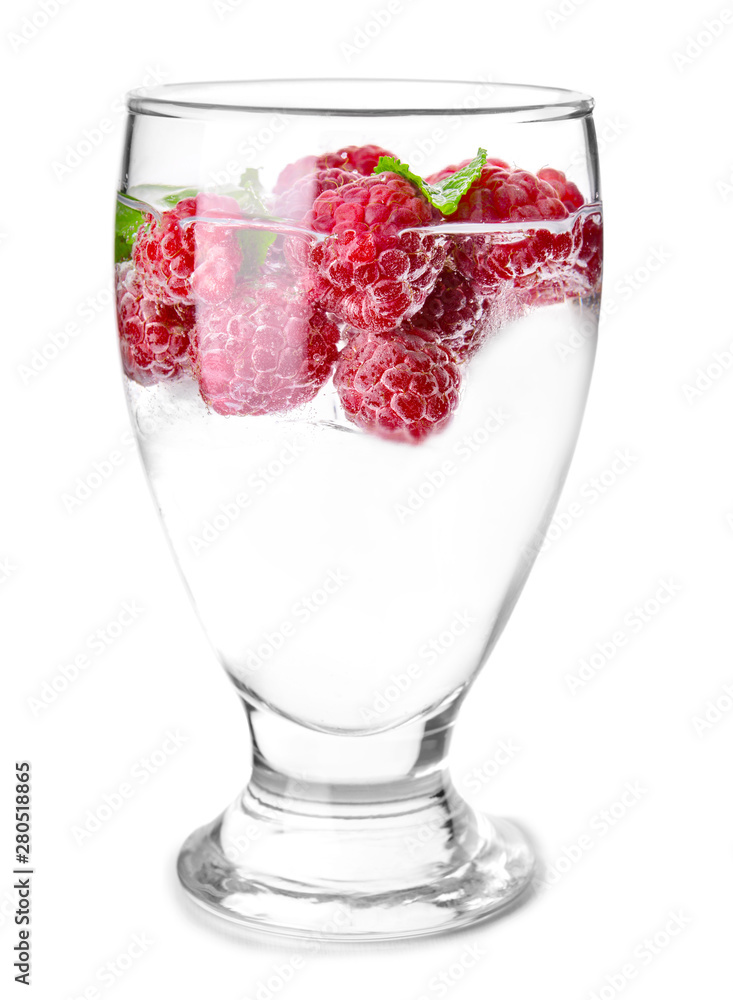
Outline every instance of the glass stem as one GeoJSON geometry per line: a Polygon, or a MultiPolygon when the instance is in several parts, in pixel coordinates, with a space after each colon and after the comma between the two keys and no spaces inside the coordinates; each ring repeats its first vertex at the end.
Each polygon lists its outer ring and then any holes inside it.
{"type": "Polygon", "coordinates": [[[448,775],[446,759],[457,707],[455,702],[432,717],[415,721],[389,731],[357,737],[320,733],[245,702],[253,743],[253,772],[241,801],[241,812],[261,824],[256,837],[247,837],[247,863],[277,871],[283,877],[302,877],[304,869],[330,883],[377,883],[386,892],[394,882],[405,888],[406,877],[418,885],[435,878],[445,866],[454,869],[474,855],[480,840],[473,813],[456,792],[448,775]]]}

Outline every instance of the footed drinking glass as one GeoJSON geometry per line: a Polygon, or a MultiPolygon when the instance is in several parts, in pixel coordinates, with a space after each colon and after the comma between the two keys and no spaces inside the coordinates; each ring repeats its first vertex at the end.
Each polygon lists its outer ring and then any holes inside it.
{"type": "Polygon", "coordinates": [[[190,895],[210,911],[252,928],[305,936],[370,939],[423,935],[466,925],[494,913],[517,898],[531,881],[534,855],[523,832],[506,820],[477,815],[452,786],[445,759],[459,707],[494,646],[524,585],[556,504],[576,441],[592,370],[601,280],[601,205],[591,98],[551,88],[464,82],[329,80],[275,80],[163,86],[130,94],[127,137],[117,209],[116,280],[120,342],[129,409],[156,504],[201,621],[243,704],[252,736],[253,762],[248,785],[218,818],[190,835],[179,856],[179,876],[190,895]]]}

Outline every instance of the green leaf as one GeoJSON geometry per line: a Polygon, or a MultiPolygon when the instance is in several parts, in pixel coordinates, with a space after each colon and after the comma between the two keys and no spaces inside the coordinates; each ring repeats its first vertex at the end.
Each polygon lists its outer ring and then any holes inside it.
{"type": "Polygon", "coordinates": [[[243,255],[243,263],[242,270],[246,273],[257,270],[265,261],[269,247],[275,241],[276,233],[266,230],[260,230],[240,228],[237,232],[237,236],[243,255]]]}
{"type": "MultiPolygon", "coordinates": [[[[248,168],[242,175],[237,187],[219,188],[215,193],[232,197],[238,204],[244,216],[262,219],[270,218],[262,196],[262,189],[256,168],[248,168]]],[[[253,273],[264,263],[269,248],[276,238],[276,233],[262,229],[248,229],[243,227],[235,230],[243,255],[242,276],[253,273]]],[[[116,261],[131,259],[132,242],[139,226],[144,220],[143,214],[118,203],[118,218],[116,248],[116,261]],[[129,234],[121,229],[120,212],[126,213],[123,225],[132,227],[129,234]]],[[[194,198],[202,192],[192,187],[175,189],[160,187],[167,194],[158,194],[158,200],[171,209],[185,198],[194,198]]]]}
{"type": "Polygon", "coordinates": [[[132,248],[136,234],[143,223],[145,217],[143,213],[118,201],[116,211],[115,236],[115,263],[132,260],[132,248]]]}
{"type": "MultiPolygon", "coordinates": [[[[244,215],[258,217],[262,219],[270,218],[262,197],[262,190],[257,170],[249,167],[241,176],[238,188],[231,191],[223,192],[236,199],[244,215]]],[[[276,238],[276,233],[266,230],[240,228],[236,231],[243,255],[243,272],[254,271],[264,263],[269,248],[276,238]]]]}
{"type": "Polygon", "coordinates": [[[259,173],[257,169],[253,168],[248,168],[241,176],[239,182],[239,197],[235,194],[234,196],[238,198],[243,209],[248,209],[258,212],[263,215],[267,214],[263,199],[262,185],[259,179],[259,173]]]}
{"type": "Polygon", "coordinates": [[[198,189],[188,188],[183,189],[178,189],[173,191],[167,195],[161,197],[161,200],[172,207],[178,204],[178,202],[186,198],[191,198],[196,197],[199,193],[198,189]]]}
{"type": "MultiPolygon", "coordinates": [[[[236,201],[245,217],[270,218],[262,196],[262,190],[257,170],[249,167],[241,176],[237,187],[219,187],[213,193],[230,197],[236,201]]],[[[237,227],[235,231],[243,256],[243,263],[239,274],[243,277],[255,272],[264,263],[269,247],[275,239],[276,234],[267,230],[251,229],[237,227]]],[[[172,205],[186,197],[194,197],[200,193],[197,189],[188,188],[173,192],[161,199],[172,205]]]]}
{"type": "Polygon", "coordinates": [[[454,214],[461,199],[481,173],[482,168],[486,161],[487,154],[485,149],[479,148],[477,155],[470,162],[450,176],[434,184],[429,184],[421,177],[411,171],[408,165],[402,163],[397,157],[381,156],[373,173],[392,172],[404,177],[416,185],[430,203],[445,215],[454,214]]]}

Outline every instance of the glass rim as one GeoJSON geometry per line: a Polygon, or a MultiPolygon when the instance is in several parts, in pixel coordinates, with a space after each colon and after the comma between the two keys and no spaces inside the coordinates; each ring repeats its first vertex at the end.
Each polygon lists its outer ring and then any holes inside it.
{"type": "Polygon", "coordinates": [[[348,117],[498,115],[529,121],[560,120],[587,116],[593,111],[594,101],[590,95],[569,89],[537,85],[474,80],[389,78],[273,78],[227,81],[209,81],[164,84],[132,90],[125,96],[130,113],[173,118],[203,118],[210,114],[239,113],[348,117]],[[348,99],[350,93],[360,90],[367,101],[371,93],[376,89],[401,88],[425,95],[422,99],[369,105],[348,99]],[[326,106],[324,100],[303,101],[304,92],[315,91],[315,97],[330,84],[341,98],[336,106],[326,106]],[[463,101],[445,101],[449,90],[460,89],[463,101]],[[445,94],[443,103],[429,99],[428,91],[445,94]],[[482,88],[489,91],[489,100],[476,96],[482,88]],[[281,95],[289,91],[298,99],[283,100],[281,95]]]}

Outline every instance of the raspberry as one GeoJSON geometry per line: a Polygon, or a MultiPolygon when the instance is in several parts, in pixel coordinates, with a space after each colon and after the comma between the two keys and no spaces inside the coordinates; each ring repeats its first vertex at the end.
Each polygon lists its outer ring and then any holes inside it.
{"type": "Polygon", "coordinates": [[[130,263],[123,263],[116,266],[117,315],[123,367],[126,374],[144,387],[160,381],[178,379],[187,368],[187,352],[189,348],[189,332],[193,323],[193,310],[189,307],[175,307],[153,300],[145,294],[140,276],[130,263]]]}
{"type": "Polygon", "coordinates": [[[456,237],[455,260],[462,273],[469,276],[478,289],[492,295],[504,292],[508,286],[521,294],[525,302],[559,302],[568,297],[590,294],[596,291],[601,269],[601,232],[600,215],[575,218],[571,229],[557,233],[544,229],[527,229],[522,231],[520,239],[514,242],[504,239],[501,234],[471,237],[456,237]],[[547,293],[551,288],[552,292],[548,299],[547,293]]]}
{"type": "MultiPolygon", "coordinates": [[[[583,288],[596,291],[600,282],[602,273],[603,229],[601,212],[595,212],[585,215],[575,223],[574,229],[580,229],[577,239],[578,247],[575,268],[576,274],[581,268],[584,273],[583,288]]],[[[584,294],[581,290],[577,294],[584,294]]]]}
{"type": "Polygon", "coordinates": [[[202,222],[185,224],[185,220],[196,216],[220,220],[243,219],[238,203],[232,197],[200,193],[197,197],[181,199],[172,210],[162,213],[159,221],[151,214],[146,215],[146,225],[138,232],[133,251],[134,261],[148,295],[165,303],[192,305],[196,299],[211,304],[223,301],[234,291],[237,273],[242,263],[242,255],[235,228],[202,222]]]}
{"type": "Polygon", "coordinates": [[[385,336],[363,331],[357,331],[340,355],[333,380],[347,416],[358,426],[382,437],[415,444],[446,426],[458,404],[461,378],[459,370],[450,351],[433,340],[431,333],[407,332],[398,328],[385,336]]]}
{"type": "MultiPolygon", "coordinates": [[[[492,223],[566,218],[568,213],[552,185],[525,171],[511,168],[502,161],[495,161],[485,163],[479,176],[460,201],[457,211],[449,217],[451,222],[492,223]]],[[[498,238],[493,234],[455,237],[455,260],[460,271],[481,292],[495,294],[504,289],[507,283],[514,283],[537,271],[538,256],[544,259],[548,249],[545,245],[534,247],[534,237],[525,233],[510,242],[498,238]]]]}
{"type": "MultiPolygon", "coordinates": [[[[458,164],[449,166],[425,178],[427,182],[433,184],[450,176],[468,164],[471,160],[467,159],[458,164]]],[[[484,166],[493,166],[503,168],[509,170],[510,166],[506,161],[495,158],[487,158],[486,162],[484,166]]]]}
{"type": "Polygon", "coordinates": [[[561,234],[566,238],[559,242],[555,235],[544,229],[533,229],[514,234],[502,234],[498,233],[470,236],[456,235],[454,255],[457,267],[479,292],[494,296],[504,292],[507,287],[529,287],[534,280],[540,267],[545,264],[554,252],[564,259],[569,253],[572,241],[568,234],[561,234]]]}
{"type": "Polygon", "coordinates": [[[462,364],[470,360],[479,350],[487,339],[498,331],[505,324],[520,317],[530,303],[524,294],[518,294],[512,284],[506,283],[489,295],[481,292],[458,271],[453,268],[451,258],[440,276],[433,291],[420,312],[402,326],[405,331],[414,330],[423,337],[427,331],[452,353],[457,363],[462,364]]]}
{"type": "Polygon", "coordinates": [[[568,180],[563,172],[552,168],[543,168],[538,173],[538,178],[550,184],[555,190],[557,196],[570,214],[583,207],[584,200],[580,191],[574,183],[568,180]]]}
{"type": "Polygon", "coordinates": [[[448,242],[447,237],[418,231],[435,219],[431,206],[409,181],[390,171],[359,179],[319,195],[303,223],[315,232],[328,235],[326,240],[307,242],[294,236],[286,242],[286,252],[293,266],[307,269],[311,300],[336,314],[337,318],[361,330],[384,333],[416,313],[422,306],[433,287],[445,261],[448,242]]]}
{"type": "Polygon", "coordinates": [[[492,222],[563,219],[569,214],[553,186],[526,171],[505,166],[501,160],[485,163],[479,176],[460,201],[457,211],[449,219],[453,222],[492,222]]]}
{"type": "Polygon", "coordinates": [[[257,415],[286,411],[311,401],[330,376],[337,354],[339,331],[323,312],[310,305],[303,291],[284,277],[276,277],[258,286],[244,285],[228,302],[198,309],[194,349],[196,372],[202,397],[219,414],[257,415]]]}
{"type": "MultiPolygon", "coordinates": [[[[576,218],[570,231],[556,233],[544,228],[528,228],[516,233],[458,236],[454,238],[456,265],[463,275],[481,292],[494,296],[501,293],[505,296],[510,285],[524,305],[564,301],[565,297],[588,294],[595,290],[600,276],[600,225],[576,218]]],[[[561,171],[545,167],[537,177],[526,171],[507,167],[498,160],[485,165],[479,178],[464,196],[450,221],[484,223],[564,220],[583,203],[579,190],[561,171]]]]}
{"type": "Polygon", "coordinates": [[[337,167],[333,167],[311,172],[302,177],[276,199],[274,207],[277,214],[283,218],[298,221],[303,219],[311,208],[317,197],[325,191],[335,189],[359,177],[358,173],[337,167]]]}
{"type": "Polygon", "coordinates": [[[488,329],[490,299],[484,294],[478,292],[462,274],[446,265],[422,309],[407,323],[421,330],[430,332],[441,344],[450,349],[457,362],[466,361],[475,354],[483,342],[488,329]]]}
{"type": "Polygon", "coordinates": [[[273,190],[276,195],[283,193],[308,174],[336,167],[366,175],[372,174],[380,156],[394,156],[388,151],[376,145],[354,146],[344,147],[333,153],[324,154],[320,156],[306,156],[285,167],[280,173],[273,190]]]}
{"type": "Polygon", "coordinates": [[[369,175],[373,173],[381,156],[394,157],[393,153],[377,145],[370,144],[362,146],[351,146],[345,147],[338,151],[338,155],[344,156],[344,166],[363,175],[369,175]]]}
{"type": "Polygon", "coordinates": [[[587,295],[597,291],[600,282],[602,266],[602,223],[600,213],[584,214],[575,220],[570,233],[556,234],[542,231],[536,235],[533,245],[536,250],[544,245],[545,255],[536,254],[537,268],[533,273],[517,282],[517,287],[523,302],[528,305],[544,305],[562,302],[568,297],[587,295]]]}

